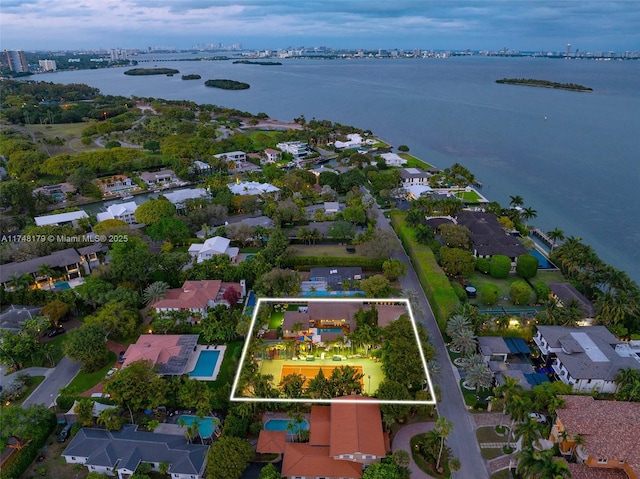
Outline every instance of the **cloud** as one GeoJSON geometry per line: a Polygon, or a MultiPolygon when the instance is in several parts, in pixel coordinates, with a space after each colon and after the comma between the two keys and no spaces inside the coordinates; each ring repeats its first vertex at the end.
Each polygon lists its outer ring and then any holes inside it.
{"type": "Polygon", "coordinates": [[[640,1],[538,1],[456,0],[447,1],[389,0],[228,0],[2,0],[3,27],[0,36],[4,48],[41,49],[64,48],[92,48],[100,46],[142,47],[154,42],[159,45],[187,48],[197,43],[222,42],[230,43],[241,42],[252,48],[274,48],[298,45],[320,44],[337,47],[374,48],[396,47],[403,48],[500,48],[505,45],[522,50],[559,49],[566,43],[583,43],[582,49],[615,49],[640,50],[640,1]]]}

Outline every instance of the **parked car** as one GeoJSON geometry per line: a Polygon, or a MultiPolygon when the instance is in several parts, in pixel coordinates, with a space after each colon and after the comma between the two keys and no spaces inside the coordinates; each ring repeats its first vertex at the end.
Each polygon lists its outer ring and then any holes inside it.
{"type": "Polygon", "coordinates": [[[65,442],[68,438],[70,434],[70,431],[73,425],[73,423],[68,423],[62,430],[58,436],[58,442],[65,442]]]}
{"type": "Polygon", "coordinates": [[[126,358],[125,357],[125,351],[120,351],[119,356],[119,360],[118,358],[119,363],[124,363],[126,358]]]}
{"type": "Polygon", "coordinates": [[[48,331],[47,336],[51,338],[61,334],[65,333],[65,329],[62,325],[58,325],[57,327],[52,328],[48,331]]]}
{"type": "Polygon", "coordinates": [[[529,416],[530,419],[538,423],[546,423],[547,421],[547,417],[539,413],[530,413],[529,416]]]}

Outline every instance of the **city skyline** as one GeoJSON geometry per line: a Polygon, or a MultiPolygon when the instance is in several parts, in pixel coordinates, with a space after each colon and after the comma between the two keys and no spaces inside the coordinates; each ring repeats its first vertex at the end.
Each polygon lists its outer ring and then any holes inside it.
{"type": "Polygon", "coordinates": [[[567,44],[582,51],[640,51],[640,2],[551,1],[523,2],[487,1],[422,2],[411,0],[392,2],[336,1],[246,0],[224,1],[192,0],[108,0],[88,3],[82,0],[3,0],[0,42],[5,50],[63,50],[113,48],[143,48],[157,45],[185,49],[208,43],[242,44],[245,49],[326,46],[334,48],[367,49],[387,48],[408,49],[418,48],[439,50],[482,49],[498,50],[503,48],[525,51],[564,51],[567,44]]]}

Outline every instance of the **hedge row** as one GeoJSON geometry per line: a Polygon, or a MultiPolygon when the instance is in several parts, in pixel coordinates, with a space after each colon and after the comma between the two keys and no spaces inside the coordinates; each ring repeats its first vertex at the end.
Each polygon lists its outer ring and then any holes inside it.
{"type": "Polygon", "coordinates": [[[300,270],[305,270],[314,267],[361,267],[366,270],[371,271],[382,271],[382,265],[385,259],[373,259],[355,256],[351,257],[336,257],[314,256],[291,256],[284,260],[284,267],[300,270]]]}
{"type": "Polygon", "coordinates": [[[391,222],[402,243],[405,250],[409,256],[421,284],[429,301],[440,330],[445,332],[446,326],[446,321],[459,302],[458,298],[449,280],[437,263],[435,256],[429,247],[418,243],[415,239],[415,232],[403,222],[406,213],[394,210],[391,214],[391,222]]]}
{"type": "Polygon", "coordinates": [[[0,471],[0,479],[19,479],[30,466],[39,454],[41,449],[56,426],[56,418],[55,414],[51,413],[49,423],[41,424],[36,433],[33,439],[27,446],[20,450],[14,452],[3,465],[0,471]]]}

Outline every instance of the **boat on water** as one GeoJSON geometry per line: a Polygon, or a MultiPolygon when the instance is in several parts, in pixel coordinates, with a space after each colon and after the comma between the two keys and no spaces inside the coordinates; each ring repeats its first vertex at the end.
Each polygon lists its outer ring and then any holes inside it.
{"type": "Polygon", "coordinates": [[[133,195],[132,195],[128,193],[123,193],[125,194],[120,195],[120,199],[123,200],[129,200],[133,199],[133,195]]]}

